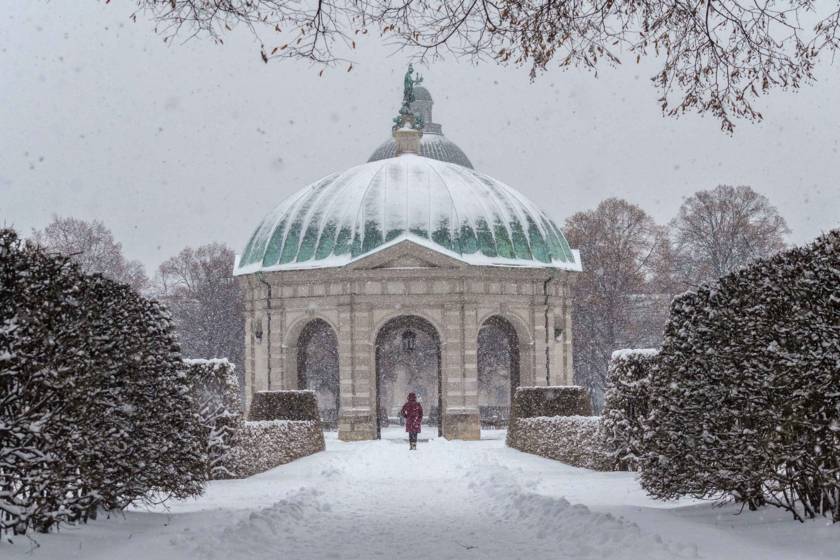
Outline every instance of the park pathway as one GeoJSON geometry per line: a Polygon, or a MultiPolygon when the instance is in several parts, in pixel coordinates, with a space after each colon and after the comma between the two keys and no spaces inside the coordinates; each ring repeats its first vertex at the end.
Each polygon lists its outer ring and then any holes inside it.
{"type": "MultiPolygon", "coordinates": [[[[803,555],[801,548],[785,548],[789,535],[779,534],[771,527],[802,527],[780,518],[766,528],[728,526],[729,511],[720,523],[714,519],[722,513],[704,506],[664,507],[645,498],[632,473],[599,473],[578,469],[504,447],[503,432],[488,432],[481,442],[461,442],[432,438],[420,442],[417,452],[409,452],[403,433],[391,428],[381,441],[342,443],[329,436],[326,451],[244,480],[211,482],[204,496],[150,511],[133,511],[42,538],[42,546],[31,554],[16,543],[12,558],[111,560],[181,559],[220,560],[401,559],[409,560],[486,559],[578,559],[767,558],[822,557],[803,555]]],[[[822,535],[817,528],[811,535],[822,551],[821,538],[830,543],[832,534],[822,535]]]]}

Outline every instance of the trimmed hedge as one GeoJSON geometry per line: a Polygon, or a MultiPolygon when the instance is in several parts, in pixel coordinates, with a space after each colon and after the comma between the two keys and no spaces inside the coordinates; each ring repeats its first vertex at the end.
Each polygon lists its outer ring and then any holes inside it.
{"type": "Polygon", "coordinates": [[[159,303],[144,298],[129,287],[97,275],[87,275],[65,257],[50,254],[33,243],[20,241],[13,230],[0,229],[0,484],[0,533],[46,532],[64,522],[82,522],[95,517],[100,509],[117,510],[148,500],[191,497],[200,493],[206,476],[203,434],[182,368],[174,329],[168,313],[159,303]]]}
{"type": "Polygon", "coordinates": [[[644,454],[643,439],[645,429],[644,422],[650,410],[649,396],[651,371],[655,366],[659,350],[651,349],[630,349],[615,351],[611,357],[606,388],[605,408],[603,415],[603,434],[605,446],[613,458],[614,466],[617,470],[637,470],[640,458],[644,454]]]}
{"type": "Polygon", "coordinates": [[[655,497],[667,499],[686,495],[701,498],[730,497],[752,509],[768,504],[787,509],[797,519],[825,516],[840,523],[840,346],[840,229],[827,233],[808,246],[788,250],[748,266],[674,300],[661,352],[650,379],[651,411],[645,421],[645,453],[641,466],[643,487],[655,497]]]}
{"type": "Polygon", "coordinates": [[[254,394],[248,416],[248,421],[281,420],[310,421],[320,421],[320,417],[315,392],[311,390],[290,390],[288,391],[259,391],[254,394]]]}
{"type": "Polygon", "coordinates": [[[202,425],[206,444],[207,466],[207,475],[209,479],[231,478],[235,475],[228,471],[226,465],[226,457],[231,446],[234,433],[241,428],[241,400],[238,379],[235,372],[235,366],[226,359],[184,359],[183,368],[191,388],[194,406],[202,425]]]}
{"type": "Polygon", "coordinates": [[[511,409],[511,419],[516,418],[547,416],[590,416],[592,412],[591,399],[585,388],[578,386],[547,386],[543,387],[520,387],[516,389],[511,409]]]}
{"type": "Polygon", "coordinates": [[[312,454],[324,450],[325,444],[320,422],[316,420],[304,421],[275,420],[271,421],[251,421],[242,423],[233,436],[230,448],[225,458],[224,464],[231,477],[238,478],[247,477],[312,454]]]}
{"type": "Polygon", "coordinates": [[[512,431],[508,431],[508,445],[521,451],[560,461],[573,466],[602,471],[613,470],[613,460],[607,450],[601,445],[602,439],[600,431],[600,417],[590,416],[555,416],[553,417],[542,417],[522,418],[517,420],[517,427],[512,438],[512,431]]]}
{"type": "Polygon", "coordinates": [[[591,401],[586,390],[578,386],[549,386],[545,387],[521,387],[516,389],[511,409],[511,416],[506,441],[508,446],[522,451],[561,461],[576,466],[600,470],[610,470],[611,463],[605,450],[599,428],[599,417],[591,416],[591,401]]]}

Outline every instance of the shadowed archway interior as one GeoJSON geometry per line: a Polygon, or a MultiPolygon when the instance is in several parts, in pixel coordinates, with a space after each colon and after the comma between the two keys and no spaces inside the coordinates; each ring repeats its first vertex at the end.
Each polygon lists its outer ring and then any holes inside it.
{"type": "Polygon", "coordinates": [[[509,321],[500,316],[491,316],[482,325],[479,331],[477,349],[478,385],[478,395],[479,409],[482,425],[489,427],[502,427],[508,422],[513,393],[520,384],[520,354],[518,337],[515,329],[509,321]]]}
{"type": "Polygon", "coordinates": [[[335,429],[340,407],[340,391],[338,346],[336,334],[330,325],[322,319],[313,319],[303,328],[297,342],[297,358],[298,388],[303,389],[308,389],[316,392],[319,409],[324,427],[328,429],[335,429]]]}
{"type": "Polygon", "coordinates": [[[441,436],[440,415],[442,408],[441,350],[439,334],[430,322],[418,316],[406,315],[392,319],[382,326],[377,334],[375,344],[377,438],[381,437],[381,429],[399,421],[399,412],[408,392],[415,392],[424,409],[424,424],[437,426],[437,433],[441,436]]]}

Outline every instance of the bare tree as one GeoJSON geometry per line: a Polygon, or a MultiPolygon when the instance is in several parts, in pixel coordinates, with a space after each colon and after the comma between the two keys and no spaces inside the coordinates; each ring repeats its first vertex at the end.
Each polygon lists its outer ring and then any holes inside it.
{"type": "Polygon", "coordinates": [[[238,373],[241,378],[244,355],[244,323],[243,302],[240,290],[232,275],[235,257],[231,249],[221,244],[214,243],[194,249],[189,247],[160,265],[157,277],[157,289],[160,299],[166,303],[172,313],[183,354],[191,358],[226,358],[236,365],[238,373]]]}
{"type": "Polygon", "coordinates": [[[53,216],[53,221],[42,230],[33,230],[33,237],[35,241],[49,250],[68,257],[79,265],[85,274],[100,273],[111,279],[128,285],[137,292],[142,291],[148,284],[143,265],[138,261],[129,261],[124,257],[121,244],[115,241],[111,232],[102,222],[95,220],[88,222],[77,218],[53,216]]]}
{"type": "MultiPolygon", "coordinates": [[[[577,213],[566,220],[564,231],[572,246],[579,248],[584,268],[573,287],[573,315],[576,343],[574,356],[577,381],[592,391],[596,408],[600,407],[610,356],[616,349],[648,346],[659,341],[664,318],[663,313],[653,313],[660,301],[649,292],[649,279],[653,274],[656,251],[664,235],[663,231],[644,210],[624,200],[612,198],[600,203],[596,209],[577,213]]],[[[666,311],[669,297],[664,304],[666,311]]]]}
{"type": "Polygon", "coordinates": [[[179,37],[208,36],[219,43],[234,26],[245,25],[260,38],[268,30],[271,36],[262,39],[261,58],[302,58],[323,64],[342,63],[352,70],[351,54],[358,41],[373,32],[398,49],[409,48],[419,59],[450,53],[477,61],[489,58],[500,62],[530,66],[532,78],[554,61],[561,67],[583,67],[597,71],[603,64],[612,65],[653,56],[662,66],[651,78],[660,93],[659,103],[666,114],[674,117],[689,111],[712,114],[719,119],[724,130],[733,131],[733,118],[761,119],[761,114],[752,106],[756,98],[774,88],[796,88],[812,79],[815,65],[823,51],[834,52],[840,43],[840,2],[805,0],[534,0],[461,0],[434,2],[427,0],[322,0],[303,2],[296,0],[136,0],[139,12],[152,17],[166,41],[179,37]]]}
{"type": "Polygon", "coordinates": [[[721,185],[712,190],[697,192],[683,203],[676,218],[671,222],[676,254],[675,264],[677,274],[685,284],[695,286],[700,283],[714,280],[729,273],[755,259],[768,256],[785,248],[784,236],[790,232],[784,219],[766,197],[755,192],[751,187],[721,185]]]}

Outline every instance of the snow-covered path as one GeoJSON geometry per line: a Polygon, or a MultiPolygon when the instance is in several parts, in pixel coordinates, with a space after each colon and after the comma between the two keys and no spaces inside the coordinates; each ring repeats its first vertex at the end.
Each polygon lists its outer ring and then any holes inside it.
{"type": "Polygon", "coordinates": [[[598,473],[574,468],[505,448],[500,431],[480,442],[449,442],[438,439],[420,443],[418,452],[409,453],[398,432],[390,432],[391,440],[347,444],[330,438],[327,451],[245,480],[212,483],[202,498],[170,505],[169,511],[135,512],[38,539],[42,546],[28,555],[28,544],[0,545],[14,556],[33,558],[138,559],[263,559],[382,558],[451,559],[674,558],[838,558],[840,529],[821,522],[801,525],[774,511],[734,517],[732,509],[700,505],[665,508],[647,499],[630,473],[598,473]]]}

